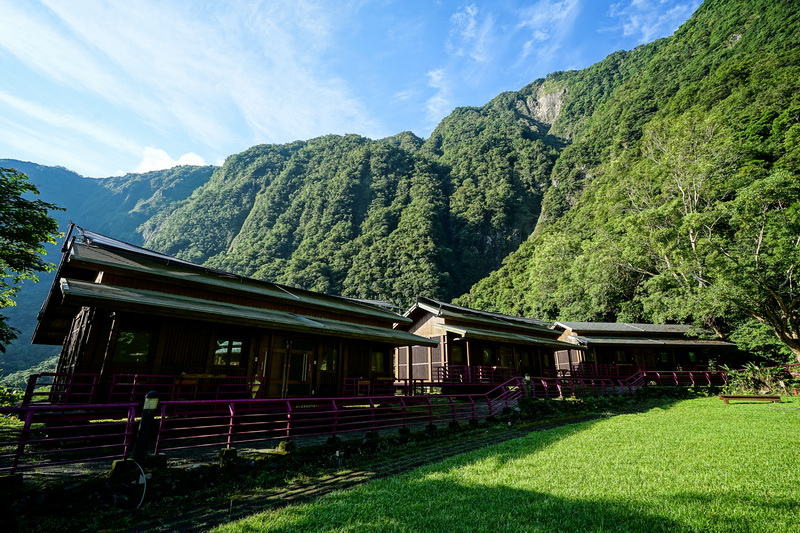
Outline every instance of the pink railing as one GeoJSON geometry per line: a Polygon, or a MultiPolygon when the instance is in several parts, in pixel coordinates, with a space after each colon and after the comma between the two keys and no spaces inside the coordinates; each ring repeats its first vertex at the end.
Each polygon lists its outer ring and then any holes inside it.
{"type": "Polygon", "coordinates": [[[136,401],[149,391],[157,391],[161,400],[213,400],[244,399],[252,398],[251,394],[261,386],[260,378],[248,376],[232,376],[199,374],[167,375],[117,374],[112,377],[109,393],[109,401],[136,401]]]}
{"type": "Polygon", "coordinates": [[[513,377],[513,369],[505,367],[487,366],[447,365],[433,367],[433,381],[438,382],[452,384],[500,384],[513,377]]]}
{"type": "MultiPolygon", "coordinates": [[[[156,440],[156,452],[211,446],[230,446],[297,438],[331,435],[471,420],[497,414],[514,403],[524,393],[518,377],[484,394],[464,395],[372,396],[340,398],[268,399],[165,400],[159,403],[160,417],[156,440]]],[[[0,472],[13,472],[20,469],[79,462],[127,458],[132,444],[133,429],[140,403],[118,403],[114,404],[39,406],[0,409],[0,414],[18,417],[22,422],[19,427],[0,431],[0,472]]]]}
{"type": "Polygon", "coordinates": [[[29,376],[27,385],[23,400],[23,405],[44,404],[87,404],[95,401],[98,386],[99,374],[41,373],[40,373],[29,376]]]}
{"type": "Polygon", "coordinates": [[[628,377],[637,373],[645,370],[645,366],[637,365],[601,364],[589,363],[580,363],[571,368],[570,375],[573,377],[610,377],[619,378],[628,377]]]}
{"type": "Polygon", "coordinates": [[[41,373],[30,375],[22,405],[51,404],[90,404],[99,401],[103,403],[120,403],[137,401],[146,393],[153,390],[159,392],[160,398],[166,400],[185,400],[250,398],[261,386],[260,378],[248,376],[235,376],[199,374],[165,375],[137,374],[116,374],[111,377],[110,384],[101,386],[98,374],[41,373]]]}
{"type": "Polygon", "coordinates": [[[647,371],[643,373],[645,383],[649,384],[673,386],[694,386],[698,385],[705,386],[727,384],[727,378],[725,373],[721,371],[647,371]]]}
{"type": "Polygon", "coordinates": [[[360,432],[470,420],[497,414],[514,403],[524,393],[517,378],[485,394],[467,395],[385,396],[362,397],[178,402],[162,402],[161,407],[161,422],[155,451],[161,451],[210,446],[230,447],[258,442],[285,440],[301,437],[327,436],[353,432],[360,432]]]}
{"type": "Polygon", "coordinates": [[[120,404],[66,405],[32,406],[0,409],[0,416],[14,417],[22,422],[17,428],[8,423],[0,431],[0,471],[13,473],[18,470],[29,469],[45,465],[57,465],[81,462],[121,459],[127,456],[131,448],[134,429],[136,403],[120,404]]]}
{"type": "Polygon", "coordinates": [[[528,396],[534,398],[562,398],[566,396],[590,396],[633,393],[646,384],[642,372],[624,378],[596,377],[579,378],[571,377],[533,377],[523,380],[523,385],[526,389],[528,396]]]}

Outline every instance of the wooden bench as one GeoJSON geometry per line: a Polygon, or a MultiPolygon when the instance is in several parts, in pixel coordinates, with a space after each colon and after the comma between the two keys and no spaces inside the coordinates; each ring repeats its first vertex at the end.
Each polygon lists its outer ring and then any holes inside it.
{"type": "Polygon", "coordinates": [[[725,404],[729,404],[730,400],[743,401],[767,401],[775,403],[780,403],[780,396],[762,395],[720,395],[719,398],[724,401],[725,404]]]}

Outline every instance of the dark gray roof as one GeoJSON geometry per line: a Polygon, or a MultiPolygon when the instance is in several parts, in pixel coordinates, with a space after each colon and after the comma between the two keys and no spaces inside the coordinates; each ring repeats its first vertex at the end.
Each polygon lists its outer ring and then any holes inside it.
{"type": "Polygon", "coordinates": [[[303,316],[297,314],[221,302],[214,302],[190,297],[61,278],[60,285],[62,295],[66,301],[84,305],[96,305],[112,302],[114,306],[120,306],[145,312],[170,316],[179,316],[183,313],[189,314],[193,317],[200,316],[206,317],[210,320],[263,327],[279,327],[290,331],[305,332],[349,338],[376,340],[398,345],[412,345],[435,346],[439,343],[398,329],[357,324],[324,318],[303,316]]]}
{"type": "Polygon", "coordinates": [[[675,324],[654,324],[632,323],[592,322],[556,322],[556,327],[560,327],[565,330],[568,329],[577,334],[582,335],[589,335],[593,333],[607,333],[636,334],[640,335],[645,334],[666,334],[685,335],[691,330],[691,326],[675,324]]]}
{"type": "Polygon", "coordinates": [[[287,286],[237,275],[199,265],[127,243],[86,230],[82,230],[70,247],[70,257],[86,262],[106,266],[111,266],[172,279],[204,285],[218,289],[249,293],[274,300],[320,309],[408,324],[409,319],[379,306],[362,301],[287,286]]]}
{"type": "Polygon", "coordinates": [[[521,327],[526,329],[537,330],[541,332],[553,333],[550,323],[532,318],[512,316],[498,313],[477,310],[446,303],[434,299],[418,296],[416,304],[404,314],[408,317],[417,309],[423,309],[438,316],[447,317],[482,323],[488,325],[521,327]]]}
{"type": "Polygon", "coordinates": [[[708,347],[737,346],[730,342],[716,340],[696,339],[655,339],[643,337],[591,337],[570,335],[568,338],[576,341],[585,346],[601,345],[610,346],[681,346],[701,348],[708,347]]]}
{"type": "Polygon", "coordinates": [[[503,332],[478,328],[447,324],[435,324],[435,327],[452,333],[455,333],[465,338],[471,338],[482,339],[504,343],[541,346],[564,349],[574,349],[585,350],[583,346],[547,338],[538,337],[513,333],[503,332]]]}

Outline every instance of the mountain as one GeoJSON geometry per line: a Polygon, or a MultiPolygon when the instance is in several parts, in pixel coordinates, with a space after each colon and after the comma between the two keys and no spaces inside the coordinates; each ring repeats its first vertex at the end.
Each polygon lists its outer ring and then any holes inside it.
{"type": "MultiPolygon", "coordinates": [[[[145,235],[157,225],[159,219],[167,215],[195,189],[208,180],[215,167],[178,167],[168,170],[101,179],[86,178],[61,167],[51,167],[9,159],[0,159],[0,167],[16,169],[28,175],[30,182],[36,185],[40,193],[38,199],[55,204],[66,209],[50,213],[59,221],[59,230],[66,233],[70,220],[99,232],[108,234],[140,245],[145,235]]],[[[0,353],[0,370],[6,374],[26,369],[58,354],[58,347],[31,345],[30,341],[36,322],[36,317],[53,281],[53,273],[39,274],[40,283],[24,282],[15,306],[2,309],[2,314],[9,317],[9,324],[20,331],[19,338],[8,347],[6,353],[0,353]]],[[[60,246],[47,246],[49,262],[59,262],[60,246]]]]}
{"type": "Polygon", "coordinates": [[[456,302],[489,310],[554,319],[693,322],[737,341],[742,348],[779,358],[791,348],[800,360],[800,296],[793,274],[800,260],[798,211],[800,204],[800,19],[794,2],[709,0],[673,36],[609,58],[585,71],[553,75],[544,82],[566,91],[561,115],[551,131],[571,139],[554,166],[539,223],[531,238],[505,259],[502,267],[477,284],[456,302]],[[589,114],[583,113],[581,78],[602,93],[589,114]]]}
{"type": "MultiPolygon", "coordinates": [[[[776,228],[775,216],[790,220],[800,152],[800,21],[792,0],[707,0],[673,36],[615,54],[584,70],[554,73],[517,91],[502,93],[482,107],[457,108],[424,140],[407,132],[383,139],[333,135],[281,145],[260,145],[229,157],[221,167],[181,167],[166,171],[95,180],[56,169],[0,161],[29,174],[47,200],[68,207],[64,216],[94,230],[179,257],[248,276],[348,296],[387,300],[406,307],[417,294],[483,309],[547,319],[693,322],[733,339],[754,352],[772,354],[787,350],[743,303],[753,302],[759,287],[782,287],[779,272],[791,272],[796,250],[776,236],[754,264],[745,257],[749,220],[762,220],[762,228],[776,228]],[[772,199],[758,215],[757,199],[772,199]]],[[[18,308],[39,306],[43,296],[34,296],[25,287],[18,308]]],[[[7,371],[24,366],[8,360],[24,348],[14,345],[0,366],[7,371]]],[[[774,312],[765,296],[762,316],[774,312]]]]}

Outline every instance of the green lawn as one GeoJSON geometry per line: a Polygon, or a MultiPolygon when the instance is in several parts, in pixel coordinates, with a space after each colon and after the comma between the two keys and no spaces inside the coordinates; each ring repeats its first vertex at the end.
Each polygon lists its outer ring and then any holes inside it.
{"type": "Polygon", "coordinates": [[[740,403],[725,405],[716,397],[684,401],[642,413],[571,425],[537,433],[390,478],[380,480],[351,491],[332,494],[312,503],[264,513],[225,526],[215,531],[403,531],[446,532],[503,531],[627,531],[800,532],[800,398],[777,403],[740,403]]]}

